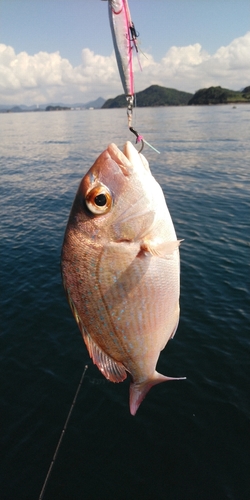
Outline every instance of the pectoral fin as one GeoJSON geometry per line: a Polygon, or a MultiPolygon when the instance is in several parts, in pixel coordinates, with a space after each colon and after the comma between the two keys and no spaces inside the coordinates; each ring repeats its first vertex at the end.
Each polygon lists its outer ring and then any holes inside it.
{"type": "Polygon", "coordinates": [[[145,239],[142,243],[140,249],[141,252],[148,253],[152,255],[152,256],[156,256],[161,258],[168,259],[179,246],[180,244],[183,240],[178,240],[167,242],[160,243],[148,240],[145,239]]]}

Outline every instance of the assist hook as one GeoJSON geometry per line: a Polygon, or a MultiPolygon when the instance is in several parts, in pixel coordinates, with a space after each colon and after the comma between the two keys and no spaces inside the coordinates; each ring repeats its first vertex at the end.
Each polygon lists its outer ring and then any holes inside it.
{"type": "Polygon", "coordinates": [[[132,126],[130,127],[129,128],[129,129],[132,133],[136,135],[136,143],[141,142],[141,149],[137,152],[140,153],[141,153],[144,147],[144,143],[143,136],[141,136],[132,126]]]}

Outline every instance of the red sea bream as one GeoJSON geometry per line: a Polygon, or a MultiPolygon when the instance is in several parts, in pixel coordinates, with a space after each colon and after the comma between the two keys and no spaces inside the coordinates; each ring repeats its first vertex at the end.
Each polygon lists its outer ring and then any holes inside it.
{"type": "Polygon", "coordinates": [[[69,217],[62,250],[62,273],[64,286],[71,308],[91,357],[93,361],[108,380],[121,383],[130,374],[132,380],[130,387],[130,411],[133,416],[152,385],[175,379],[159,374],[155,369],[161,351],[175,332],[179,322],[179,300],[180,278],[179,244],[161,187],[152,176],[146,158],[137,151],[131,143],[126,142],[123,153],[112,143],[98,158],[80,183],[69,217]]]}

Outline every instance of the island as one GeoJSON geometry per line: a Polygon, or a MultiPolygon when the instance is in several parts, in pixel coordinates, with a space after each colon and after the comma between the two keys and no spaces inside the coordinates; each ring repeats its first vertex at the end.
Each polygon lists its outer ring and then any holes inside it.
{"type": "Polygon", "coordinates": [[[70,110],[71,108],[69,107],[57,105],[55,106],[50,105],[45,108],[45,111],[55,111],[70,110]]]}
{"type": "Polygon", "coordinates": [[[193,96],[188,103],[188,105],[199,105],[230,104],[243,103],[250,102],[250,86],[246,87],[241,91],[235,91],[224,88],[220,86],[213,87],[201,89],[196,92],[193,96]]]}
{"type": "MultiPolygon", "coordinates": [[[[218,86],[212,86],[208,88],[204,88],[197,91],[194,94],[158,85],[151,85],[151,86],[135,94],[135,107],[151,107],[201,105],[236,104],[250,103],[250,85],[238,91],[232,90],[218,86]]],[[[74,110],[123,108],[127,107],[126,96],[123,94],[105,101],[102,97],[84,104],[80,103],[70,104],[58,103],[26,106],[28,105],[0,105],[0,113],[15,113],[33,111],[33,112],[48,111],[74,110]]]]}
{"type": "MultiPolygon", "coordinates": [[[[158,85],[152,85],[141,92],[136,93],[136,107],[146,107],[151,106],[155,107],[160,106],[180,106],[187,105],[194,94],[182,91],[179,91],[175,89],[163,87],[158,85]]],[[[122,108],[127,106],[126,99],[124,93],[112,99],[109,99],[103,104],[102,109],[109,108],[122,108]]]]}

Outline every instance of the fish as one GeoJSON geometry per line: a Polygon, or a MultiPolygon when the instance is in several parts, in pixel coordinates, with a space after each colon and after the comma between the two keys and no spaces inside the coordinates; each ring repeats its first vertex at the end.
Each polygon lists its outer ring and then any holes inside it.
{"type": "Polygon", "coordinates": [[[67,224],[62,248],[61,261],[62,278],[68,301],[90,356],[106,379],[119,383],[126,379],[127,375],[131,376],[130,391],[130,414],[135,415],[141,403],[152,386],[165,381],[185,379],[165,376],[156,371],[156,366],[160,353],[175,333],[179,322],[180,268],[179,245],[173,223],[161,187],[151,173],[148,162],[129,141],[124,144],[123,152],[113,143],[109,144],[106,150],[102,152],[81,181],[74,200],[67,224]]]}

